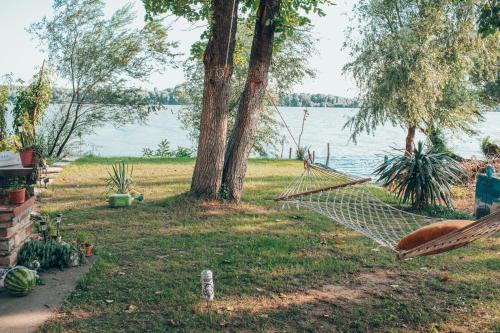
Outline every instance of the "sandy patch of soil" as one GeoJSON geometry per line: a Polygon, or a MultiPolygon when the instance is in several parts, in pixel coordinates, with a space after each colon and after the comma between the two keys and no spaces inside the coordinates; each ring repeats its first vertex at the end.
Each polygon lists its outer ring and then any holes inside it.
{"type": "MultiPolygon", "coordinates": [[[[212,306],[219,313],[237,314],[239,312],[263,313],[282,308],[287,308],[296,305],[302,305],[323,303],[330,304],[349,302],[356,302],[370,295],[379,295],[392,288],[397,288],[402,278],[398,273],[380,270],[380,271],[361,273],[352,280],[344,284],[326,284],[316,287],[290,293],[269,293],[264,290],[256,289],[264,295],[260,296],[251,296],[237,299],[216,300],[212,306]]],[[[199,304],[202,308],[206,305],[199,304]]]]}
{"type": "Polygon", "coordinates": [[[244,203],[239,205],[231,203],[227,203],[215,201],[205,201],[198,205],[201,210],[193,213],[193,217],[204,217],[217,216],[234,213],[243,214],[262,214],[267,215],[273,212],[271,211],[259,206],[244,203]]]}

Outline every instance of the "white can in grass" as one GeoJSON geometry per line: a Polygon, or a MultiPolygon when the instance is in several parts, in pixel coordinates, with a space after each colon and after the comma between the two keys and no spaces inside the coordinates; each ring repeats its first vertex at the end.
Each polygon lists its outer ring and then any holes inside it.
{"type": "Polygon", "coordinates": [[[201,282],[202,286],[201,297],[206,300],[209,301],[213,301],[214,297],[214,289],[213,274],[211,270],[206,269],[201,272],[201,282]]]}

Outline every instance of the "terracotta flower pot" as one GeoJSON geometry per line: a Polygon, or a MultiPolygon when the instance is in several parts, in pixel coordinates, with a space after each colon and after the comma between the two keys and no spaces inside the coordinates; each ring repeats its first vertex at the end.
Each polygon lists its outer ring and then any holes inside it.
{"type": "Polygon", "coordinates": [[[24,167],[31,167],[33,164],[34,148],[29,148],[19,152],[21,161],[21,163],[23,166],[24,167]]]}
{"type": "Polygon", "coordinates": [[[92,245],[87,243],[85,245],[85,253],[86,257],[90,257],[92,254],[92,245]]]}
{"type": "Polygon", "coordinates": [[[14,204],[21,204],[25,202],[26,191],[25,188],[21,188],[23,189],[10,190],[8,193],[8,197],[9,203],[14,204]]]}

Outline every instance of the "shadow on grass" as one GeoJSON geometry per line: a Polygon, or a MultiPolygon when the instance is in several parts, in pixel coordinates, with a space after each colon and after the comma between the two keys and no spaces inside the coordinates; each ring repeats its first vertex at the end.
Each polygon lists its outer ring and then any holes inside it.
{"type": "MultiPolygon", "coordinates": [[[[185,193],[127,208],[116,209],[105,206],[95,206],[63,211],[65,218],[63,236],[71,240],[73,228],[93,233],[100,260],[68,299],[61,311],[65,315],[45,325],[43,332],[63,330],[108,332],[122,327],[124,331],[311,331],[363,332],[399,330],[414,331],[428,330],[436,323],[445,323],[457,316],[454,311],[475,305],[479,300],[500,296],[494,285],[494,277],[486,274],[496,267],[492,260],[478,258],[468,266],[479,277],[471,282],[439,281],[439,265],[448,264],[450,274],[459,274],[463,268],[460,262],[452,263],[466,251],[429,258],[419,258],[406,262],[397,262],[391,252],[383,250],[374,251],[374,243],[351,233],[328,220],[311,213],[303,213],[303,219],[310,222],[288,218],[291,214],[273,210],[265,214],[246,214],[242,209],[223,204],[216,206],[196,201],[185,193]],[[353,281],[359,274],[381,268],[393,272],[395,279],[385,283],[385,289],[373,288],[357,299],[316,300],[283,306],[276,300],[283,293],[294,293],[316,288],[324,284],[335,284],[356,290],[353,281]],[[264,302],[275,301],[279,306],[253,313],[223,307],[209,314],[199,310],[200,271],[207,267],[214,271],[217,302],[223,304],[229,300],[252,298],[264,302]],[[331,234],[333,238],[325,244],[320,243],[320,232],[331,234]],[[201,215],[197,213],[215,209],[219,214],[201,215]],[[235,232],[235,228],[247,227],[246,232],[235,232]],[[138,308],[128,312],[130,303],[138,308]],[[253,226],[267,229],[251,230],[253,226]]],[[[473,248],[469,255],[477,255],[478,250],[473,248]]]]}

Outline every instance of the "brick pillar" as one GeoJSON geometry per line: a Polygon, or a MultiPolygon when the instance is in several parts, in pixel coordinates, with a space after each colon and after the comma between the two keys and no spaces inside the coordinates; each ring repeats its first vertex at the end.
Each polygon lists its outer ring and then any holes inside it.
{"type": "Polygon", "coordinates": [[[30,218],[30,215],[33,209],[35,201],[35,197],[32,197],[20,205],[0,205],[0,267],[13,266],[17,263],[17,255],[21,247],[29,238],[32,232],[32,222],[30,218]]]}

